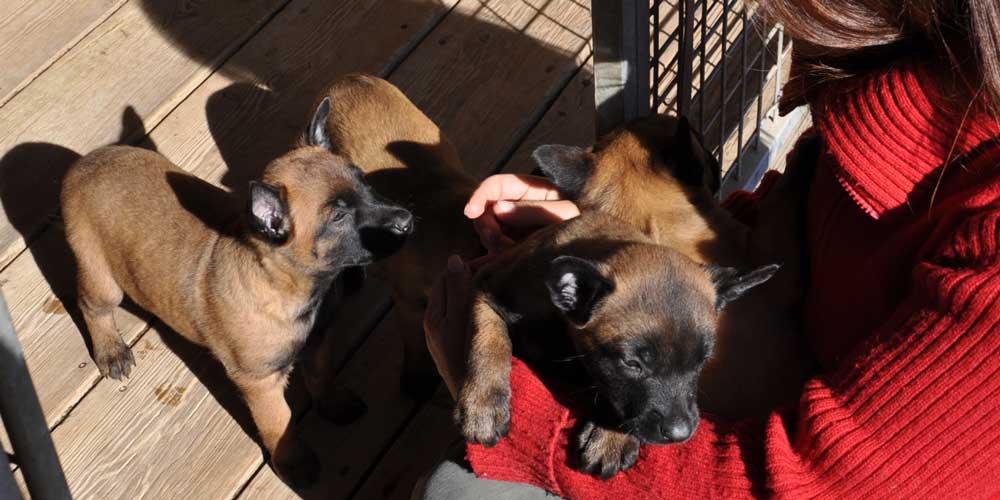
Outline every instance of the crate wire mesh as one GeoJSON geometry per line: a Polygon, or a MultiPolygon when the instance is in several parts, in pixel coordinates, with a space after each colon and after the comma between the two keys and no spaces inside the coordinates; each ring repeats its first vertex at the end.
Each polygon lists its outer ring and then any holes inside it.
{"type": "Polygon", "coordinates": [[[736,184],[740,187],[757,179],[762,172],[745,172],[745,163],[755,171],[761,162],[747,162],[747,157],[761,159],[761,128],[765,119],[775,117],[783,71],[787,71],[787,48],[780,25],[765,25],[753,6],[741,0],[594,0],[593,5],[599,134],[624,121],[650,113],[674,113],[686,116],[722,165],[724,174],[723,185],[736,184]]]}

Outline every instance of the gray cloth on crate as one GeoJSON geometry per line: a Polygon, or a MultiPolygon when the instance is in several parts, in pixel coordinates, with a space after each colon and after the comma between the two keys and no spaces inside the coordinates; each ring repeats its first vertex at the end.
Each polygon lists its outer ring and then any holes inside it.
{"type": "Polygon", "coordinates": [[[447,460],[439,464],[423,482],[418,485],[411,500],[485,500],[489,499],[502,500],[558,500],[558,497],[532,485],[482,479],[476,477],[474,473],[455,462],[447,460]]]}
{"type": "Polygon", "coordinates": [[[477,478],[464,458],[464,442],[458,442],[450,448],[444,460],[419,481],[414,488],[411,500],[555,500],[560,498],[532,485],[483,479],[477,478]]]}

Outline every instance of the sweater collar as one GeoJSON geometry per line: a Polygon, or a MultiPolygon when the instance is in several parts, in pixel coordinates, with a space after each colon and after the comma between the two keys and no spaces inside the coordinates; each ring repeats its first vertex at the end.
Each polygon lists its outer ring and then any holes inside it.
{"type": "Polygon", "coordinates": [[[960,162],[984,142],[1000,136],[1000,124],[979,106],[970,108],[963,100],[943,95],[935,81],[931,67],[913,63],[902,63],[887,70],[856,77],[833,85],[810,103],[818,131],[825,139],[836,177],[856,203],[873,218],[877,219],[897,209],[914,212],[927,208],[933,191],[946,163],[953,165],[960,162]]]}

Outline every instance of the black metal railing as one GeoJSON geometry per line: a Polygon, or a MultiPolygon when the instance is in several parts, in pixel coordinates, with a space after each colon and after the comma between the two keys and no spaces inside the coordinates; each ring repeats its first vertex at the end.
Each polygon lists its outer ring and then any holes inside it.
{"type": "Polygon", "coordinates": [[[687,116],[721,164],[727,180],[745,178],[744,165],[748,151],[760,148],[760,133],[764,119],[774,113],[780,94],[780,82],[787,52],[781,25],[769,25],[743,0],[593,0],[595,61],[599,133],[623,121],[650,113],[675,113],[687,116]],[[646,99],[624,98],[643,93],[646,99]]]}

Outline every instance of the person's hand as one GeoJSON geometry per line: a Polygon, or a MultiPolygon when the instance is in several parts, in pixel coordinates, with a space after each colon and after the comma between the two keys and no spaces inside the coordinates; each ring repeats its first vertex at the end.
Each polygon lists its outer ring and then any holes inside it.
{"type": "Polygon", "coordinates": [[[575,217],[580,213],[578,207],[571,201],[562,199],[556,187],[543,177],[509,174],[498,174],[485,179],[474,192],[464,209],[465,216],[474,220],[474,226],[483,245],[492,253],[502,250],[512,245],[520,238],[538,228],[575,217]]]}
{"type": "Polygon", "coordinates": [[[453,255],[448,260],[446,271],[432,287],[423,322],[427,346],[437,369],[453,398],[456,398],[465,377],[468,336],[468,304],[472,271],[482,265],[488,258],[482,257],[467,264],[460,257],[453,255]]]}

